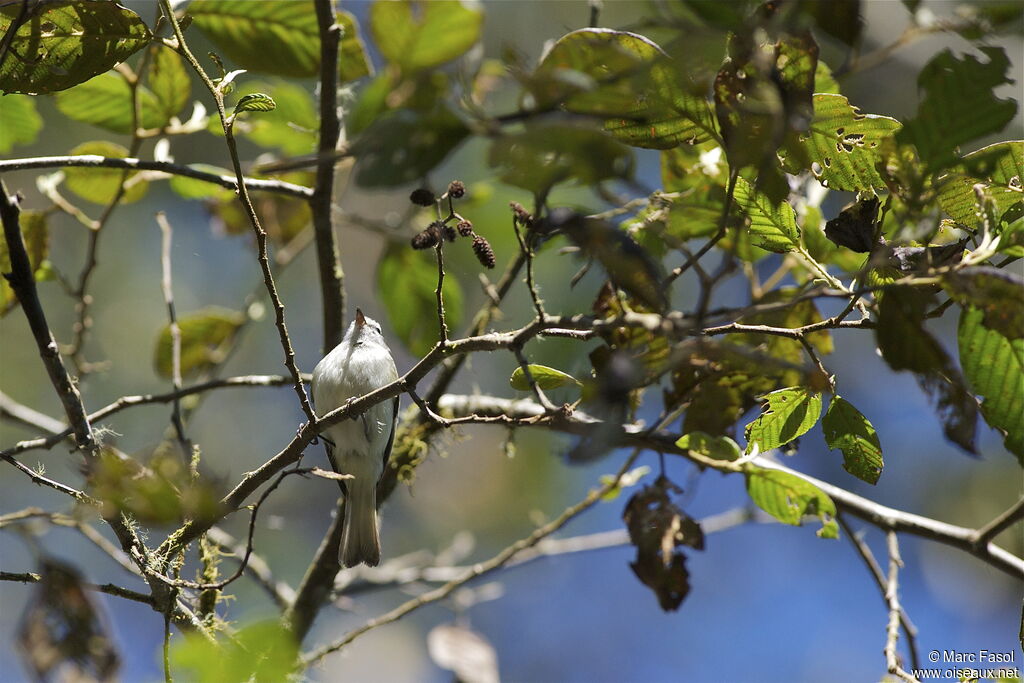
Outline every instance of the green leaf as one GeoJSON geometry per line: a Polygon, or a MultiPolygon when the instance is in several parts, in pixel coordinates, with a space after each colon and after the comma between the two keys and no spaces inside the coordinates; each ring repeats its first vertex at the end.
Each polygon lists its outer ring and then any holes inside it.
{"type": "Polygon", "coordinates": [[[826,443],[830,449],[841,449],[844,459],[844,469],[851,474],[871,484],[876,484],[883,467],[882,451],[876,431],[870,421],[851,404],[839,396],[835,394],[822,421],[822,427],[826,443]]]}
{"type": "Polygon", "coordinates": [[[775,203],[766,195],[757,191],[742,177],[737,177],[734,195],[737,204],[750,218],[749,231],[753,245],[778,253],[786,253],[799,247],[799,233],[793,208],[785,201],[775,203]]]}
{"type": "Polygon", "coordinates": [[[372,75],[373,71],[355,17],[349,12],[343,10],[336,13],[336,22],[342,29],[342,35],[340,43],[338,71],[339,75],[339,82],[343,84],[351,82],[368,75],[372,75]]]}
{"type": "Polygon", "coordinates": [[[804,516],[816,516],[822,521],[822,528],[818,530],[817,535],[823,538],[838,538],[838,526],[835,520],[836,508],[833,500],[818,487],[795,475],[775,470],[754,467],[746,472],[746,485],[748,494],[755,504],[783,523],[796,526],[801,525],[804,516]]]}
{"type": "Polygon", "coordinates": [[[42,126],[42,119],[38,113],[33,99],[27,96],[11,94],[0,98],[0,154],[7,154],[15,145],[28,145],[34,143],[42,126]]]}
{"type": "MultiPolygon", "coordinates": [[[[37,281],[44,279],[49,270],[48,256],[49,252],[49,232],[46,214],[38,211],[26,210],[20,213],[20,228],[34,277],[37,281]]],[[[17,299],[14,292],[6,278],[0,277],[0,316],[6,315],[17,305],[17,299]]],[[[0,273],[10,273],[12,268],[6,239],[0,239],[0,273]]]]}
{"type": "MultiPolygon", "coordinates": [[[[246,319],[244,315],[236,311],[215,307],[208,307],[178,318],[181,337],[180,362],[182,376],[194,370],[206,369],[223,361],[224,349],[231,341],[246,319]]],[[[154,364],[157,372],[161,377],[170,378],[173,372],[172,339],[169,325],[165,325],[158,335],[154,353],[154,364]]]]}
{"type": "Polygon", "coordinates": [[[147,83],[156,101],[160,119],[163,125],[169,122],[171,118],[177,116],[188,103],[191,95],[191,81],[185,68],[183,59],[173,50],[161,44],[155,44],[153,59],[148,68],[147,83]]]}
{"type": "Polygon", "coordinates": [[[316,147],[319,127],[317,110],[311,94],[302,85],[278,79],[265,82],[247,82],[239,91],[239,105],[249,94],[259,94],[270,97],[276,106],[272,109],[247,120],[244,135],[253,142],[263,147],[280,149],[286,155],[297,156],[311,153],[316,147]]]}
{"type": "Polygon", "coordinates": [[[248,94],[241,97],[236,104],[234,108],[234,114],[236,115],[242,112],[250,111],[257,112],[266,112],[273,111],[277,106],[273,98],[265,93],[258,92],[248,94]]]}
{"type": "Polygon", "coordinates": [[[502,168],[501,181],[537,193],[544,193],[557,183],[574,182],[585,185],[593,185],[604,180],[632,178],[635,164],[632,151],[606,135],[594,130],[566,125],[531,125],[523,132],[502,136],[493,142],[489,154],[490,166],[502,168]]]}
{"type": "MultiPolygon", "coordinates": [[[[582,386],[581,382],[571,375],[550,367],[537,364],[528,364],[529,371],[535,382],[541,389],[548,390],[573,385],[582,386]]],[[[520,391],[530,391],[531,387],[522,367],[516,367],[510,378],[510,383],[513,388],[520,391]]]]}
{"type": "Polygon", "coordinates": [[[767,402],[761,415],[745,427],[745,435],[748,440],[747,454],[752,453],[755,445],[760,453],[764,453],[794,440],[812,428],[821,415],[822,402],[820,393],[801,387],[791,387],[769,393],[761,398],[767,402]]]}
{"type": "Polygon", "coordinates": [[[915,118],[907,123],[897,137],[899,142],[914,144],[921,159],[929,169],[940,168],[954,159],[956,147],[983,136],[997,132],[1012,120],[1017,110],[1017,103],[1012,99],[999,99],[992,90],[1013,81],[1006,76],[1010,63],[1003,48],[991,46],[978,48],[989,60],[984,64],[971,54],[957,59],[948,48],[935,56],[921,71],[918,78],[918,86],[924,93],[915,118]]]}
{"type": "Polygon", "coordinates": [[[418,112],[407,110],[396,110],[379,117],[353,144],[353,152],[357,158],[356,177],[357,183],[365,187],[384,187],[404,184],[419,180],[428,172],[441,163],[447,156],[469,133],[465,124],[446,106],[442,105],[432,111],[418,112]]]}
{"type": "Polygon", "coordinates": [[[810,169],[822,184],[834,190],[865,191],[885,185],[875,166],[882,158],[879,151],[882,142],[896,133],[901,127],[900,122],[890,117],[862,114],[841,95],[814,94],[814,114],[809,133],[799,135],[799,150],[783,150],[787,155],[787,171],[796,172],[805,169],[792,161],[804,154],[812,163],[810,169]]]}
{"type": "Polygon", "coordinates": [[[199,683],[223,683],[227,681],[254,681],[258,683],[288,680],[292,675],[299,656],[299,649],[292,636],[278,619],[247,624],[234,635],[220,638],[217,642],[212,642],[197,634],[188,634],[182,638],[174,640],[171,650],[171,660],[175,671],[182,670],[181,678],[199,683]]]}
{"type": "MultiPolygon", "coordinates": [[[[426,354],[439,340],[439,330],[436,295],[437,267],[433,252],[414,251],[406,241],[389,243],[378,264],[376,276],[380,295],[392,327],[399,338],[412,353],[419,356],[426,354]]],[[[461,321],[463,306],[463,296],[461,287],[456,279],[450,275],[445,278],[443,292],[446,321],[449,330],[457,329],[461,321]]]]}
{"type": "MultiPolygon", "coordinates": [[[[234,191],[216,184],[195,178],[174,174],[169,180],[169,185],[172,190],[184,199],[206,199],[229,200],[235,196],[234,191]]],[[[205,164],[191,164],[192,169],[220,175],[234,176],[234,172],[223,168],[205,164]]]]}
{"type": "Polygon", "coordinates": [[[313,0],[263,0],[256,2],[245,0],[196,0],[187,7],[194,26],[204,33],[214,45],[239,67],[251,71],[297,78],[313,77],[318,74],[320,54],[319,31],[313,0]]]}
{"type": "Polygon", "coordinates": [[[974,188],[978,183],[982,185],[986,199],[993,203],[996,216],[1002,216],[1014,205],[1024,200],[1024,188],[1021,183],[1024,178],[1024,140],[995,143],[964,156],[959,164],[950,173],[939,180],[939,202],[943,210],[955,221],[976,229],[981,227],[983,213],[978,204],[978,198],[974,188]]]}
{"type": "Polygon", "coordinates": [[[567,110],[578,114],[605,118],[604,128],[616,138],[633,146],[661,149],[700,142],[715,136],[715,124],[707,100],[657,45],[645,37],[627,32],[588,28],[571,32],[559,39],[545,54],[528,83],[538,108],[544,109],[561,102],[567,110]]]}
{"type": "Polygon", "coordinates": [[[836,94],[840,94],[840,87],[835,79],[829,66],[823,60],[818,60],[816,67],[814,85],[814,93],[836,94]]]}
{"type": "MultiPolygon", "coordinates": [[[[31,94],[50,93],[70,88],[110,69],[147,45],[153,39],[150,30],[135,13],[113,2],[83,2],[79,0],[56,0],[51,2],[30,4],[28,19],[18,27],[9,45],[9,53],[0,66],[0,91],[31,94]]],[[[24,3],[0,5],[0,36],[6,36],[24,3]]]]}
{"type": "MultiPolygon", "coordinates": [[[[125,190],[120,201],[124,203],[131,203],[139,200],[145,195],[148,188],[148,181],[140,179],[137,171],[127,171],[120,169],[96,167],[69,167],[64,170],[66,186],[73,192],[84,199],[97,204],[109,204],[115,197],[124,178],[125,190]]],[[[123,158],[127,156],[128,150],[120,145],[105,141],[91,141],[79,145],[70,151],[70,155],[96,155],[104,157],[123,158]]]]}
{"type": "Polygon", "coordinates": [[[1011,341],[998,332],[985,326],[983,322],[984,312],[974,308],[964,308],[960,318],[958,336],[960,361],[965,375],[973,391],[982,397],[981,411],[987,423],[1004,434],[1004,445],[1024,465],[1024,339],[1018,338],[1011,341]]]}
{"type": "Polygon", "coordinates": [[[716,460],[733,461],[739,459],[741,452],[739,447],[734,440],[727,436],[712,436],[702,431],[696,431],[684,435],[677,440],[675,445],[680,448],[689,450],[716,460]]]}
{"type": "Polygon", "coordinates": [[[943,278],[943,287],[952,298],[962,305],[973,307],[983,312],[983,325],[999,333],[1010,340],[1024,339],[1024,278],[1010,271],[987,266],[976,266],[961,269],[947,273],[943,278]]]}
{"type": "Polygon", "coordinates": [[[483,13],[456,0],[434,0],[416,4],[409,0],[377,1],[370,7],[370,29],[377,47],[385,58],[407,72],[432,68],[459,57],[475,44],[479,37],[483,22],[483,13]]]}
{"type": "MultiPolygon", "coordinates": [[[[130,134],[132,130],[133,110],[131,88],[119,73],[107,72],[79,85],[56,94],[56,106],[67,118],[97,126],[115,133],[130,134]]],[[[161,105],[156,96],[147,87],[139,86],[140,119],[139,125],[144,128],[159,128],[170,120],[161,114],[161,105]]]]}

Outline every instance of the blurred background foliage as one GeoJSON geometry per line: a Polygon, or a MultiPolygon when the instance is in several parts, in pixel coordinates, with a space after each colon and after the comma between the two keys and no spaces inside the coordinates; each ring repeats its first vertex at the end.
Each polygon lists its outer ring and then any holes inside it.
{"type": "MultiPolygon", "coordinates": [[[[545,122],[491,141],[465,111],[510,112],[564,100],[573,87],[535,68],[548,44],[591,20],[590,2],[427,3],[412,15],[404,3],[343,2],[346,26],[359,26],[365,45],[347,37],[341,56],[346,131],[359,162],[340,161],[337,225],[349,302],[381,321],[403,372],[428,348],[434,331],[416,325],[433,300],[433,259],[405,245],[435,217],[407,200],[426,172],[438,195],[452,177],[466,182],[467,196],[455,205],[505,263],[518,249],[507,205],[550,190],[548,204],[596,211],[655,188],[692,195],[651,220],[656,204],[621,224],[657,257],[672,243],[713,234],[724,197],[725,163],[713,154],[714,121],[674,121],[662,111],[711,88],[731,29],[741,24],[754,4],[622,0],[600,3],[600,25],[635,31],[658,43],[685,77],[671,102],[646,101],[658,131],[608,130],[626,146],[595,130],[545,122]],[[535,169],[553,151],[563,151],[564,164],[535,169]],[[660,154],[666,140],[698,143],[660,154]]],[[[872,581],[847,541],[825,542],[808,531],[778,525],[748,525],[707,537],[705,553],[688,553],[691,592],[678,613],[665,613],[629,570],[630,548],[551,558],[501,573],[493,582],[370,635],[310,674],[313,679],[450,680],[436,626],[458,620],[491,641],[506,680],[864,680],[881,675],[885,612],[872,581]]],[[[169,341],[160,283],[160,232],[153,215],[163,210],[174,227],[174,291],[184,333],[205,341],[182,359],[184,371],[230,375],[281,374],[280,349],[244,215],[229,191],[181,177],[160,181],[142,172],[105,228],[90,289],[92,325],[82,356],[99,367],[81,380],[84,399],[92,410],[124,396],[169,390],[169,341]]],[[[957,144],[968,150],[1022,135],[1020,110],[1006,105],[1022,83],[1020,5],[1012,2],[923,2],[810,2],[820,53],[812,91],[841,94],[862,110],[909,121],[935,92],[918,93],[918,74],[946,48],[1004,128],[1002,133],[951,139],[942,120],[902,128],[927,163],[942,164],[957,144]],[[864,67],[848,71],[851,44],[857,44],[864,67]]],[[[386,558],[426,548],[466,559],[494,553],[581,496],[621,458],[567,463],[573,440],[537,430],[468,427],[439,433],[408,487],[399,487],[382,514],[386,558]]],[[[982,428],[974,460],[947,442],[928,402],[909,374],[894,374],[876,354],[872,337],[834,332],[827,366],[841,379],[843,396],[870,415],[887,457],[876,487],[850,477],[814,426],[788,464],[885,504],[969,527],[987,522],[1021,494],[1021,471],[995,432],[982,428]]],[[[195,133],[170,137],[169,149],[151,137],[128,150],[131,112],[115,105],[124,98],[124,80],[110,72],[53,96],[36,97],[37,116],[14,94],[0,100],[0,148],[6,158],[70,154],[163,157],[213,170],[231,167],[215,117],[192,116],[193,100],[209,101],[193,73],[155,47],[131,60],[147,59],[150,80],[142,99],[142,127],[156,127],[172,115],[195,133]]],[[[314,151],[318,121],[312,82],[319,54],[301,38],[316,22],[305,3],[285,3],[298,29],[281,47],[210,42],[220,19],[213,2],[195,3],[188,38],[197,56],[217,51],[229,72],[245,63],[229,102],[258,91],[274,98],[276,110],[240,118],[241,154],[257,176],[261,164],[314,151]]],[[[902,602],[920,631],[919,649],[1016,650],[1020,585],[961,552],[905,537],[902,602]]],[[[279,451],[303,416],[286,388],[219,390],[204,397],[188,424],[211,489],[189,489],[188,509],[131,509],[165,534],[180,514],[204,514],[220,491],[279,451]]],[[[317,274],[306,202],[276,194],[253,194],[271,238],[279,288],[300,368],[308,372],[323,354],[317,274]]],[[[266,502],[257,528],[257,547],[283,581],[296,585],[330,522],[337,491],[330,481],[292,477],[266,502]]],[[[44,308],[59,342],[70,342],[77,315],[59,280],[79,273],[90,235],[75,215],[55,210],[45,218],[50,249],[36,264],[44,308]]],[[[0,320],[0,389],[24,405],[54,416],[62,414],[23,317],[16,310],[0,320]]],[[[153,499],[185,478],[159,452],[171,408],[155,404],[116,414],[100,424],[106,442],[157,466],[153,499]]],[[[58,192],[94,217],[116,192],[121,171],[68,168],[60,185],[32,170],[4,174],[8,187],[25,193],[27,210],[48,210],[58,192]]],[[[162,624],[147,607],[100,595],[121,653],[125,680],[157,680],[162,624]]],[[[560,241],[539,249],[536,278],[549,314],[588,312],[605,278],[595,267],[572,289],[565,282],[582,264],[560,241]]],[[[742,481],[713,473],[697,479],[692,465],[670,458],[667,473],[685,488],[686,511],[696,519],[747,503],[742,481]]],[[[486,299],[478,280],[482,269],[466,242],[447,247],[449,326],[460,335],[486,299]]],[[[824,222],[854,197],[839,184],[820,204],[796,208],[807,248],[817,259],[852,273],[863,259],[823,238],[824,222]]],[[[382,590],[345,599],[323,612],[308,642],[328,641],[405,598],[382,590]]],[[[451,391],[526,397],[508,386],[517,362],[509,353],[471,356],[451,391]]],[[[70,528],[39,528],[41,546],[99,583],[117,568],[70,528]]],[[[258,622],[277,613],[262,591],[242,579],[223,609],[254,642],[276,643],[274,629],[258,622]]],[[[532,341],[529,359],[586,379],[599,342],[532,341]]],[[[11,470],[0,481],[5,508],[69,509],[59,493],[29,485],[11,470]]],[[[737,118],[729,153],[755,168],[763,162],[762,131],[737,118]]],[[[0,582],[0,633],[14,633],[32,591],[0,582]]],[[[59,480],[78,481],[77,461],[61,447],[24,458],[59,480]]],[[[624,495],[571,525],[574,534],[620,527],[624,495]]],[[[529,295],[520,287],[504,302],[498,327],[511,329],[534,316],[529,295]]],[[[4,570],[35,566],[31,548],[13,534],[0,534],[4,570]]],[[[570,111],[613,117],[636,102],[584,96],[568,103],[570,111]]],[[[769,241],[736,246],[765,278],[780,262],[769,241]]],[[[670,291],[675,309],[696,306],[696,279],[683,276],[670,291]]],[[[211,654],[191,644],[177,653],[176,665],[200,670],[211,654]]],[[[0,420],[0,445],[36,436],[32,430],[0,420]]],[[[948,350],[955,349],[956,324],[948,315],[931,328],[948,350]]],[[[159,11],[153,2],[127,2],[151,27],[159,11]]],[[[743,301],[742,286],[722,287],[723,305],[743,301]]],[[[1016,555],[1024,551],[1019,531],[998,538],[1016,555]]],[[[312,173],[295,171],[272,176],[310,186],[312,173]]],[[[579,395],[571,383],[551,391],[556,403],[579,395]]],[[[15,661],[13,639],[2,639],[0,661],[15,661]]],[[[235,652],[211,676],[234,676],[235,652]]],[[[223,523],[244,538],[244,514],[223,523]]],[[[869,529],[867,541],[883,556],[882,537],[869,529]]],[[[5,666],[4,680],[21,681],[22,671],[5,666]]],[[[324,467],[320,448],[310,448],[307,459],[324,467]]],[[[658,417],[653,405],[638,414],[650,424],[658,417]]],[[[107,498],[117,501],[117,471],[107,498]]]]}

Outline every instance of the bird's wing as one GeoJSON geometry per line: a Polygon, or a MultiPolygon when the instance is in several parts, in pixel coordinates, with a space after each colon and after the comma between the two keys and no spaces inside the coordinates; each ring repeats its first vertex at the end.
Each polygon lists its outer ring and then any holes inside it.
{"type": "Polygon", "coordinates": [[[397,425],[397,420],[399,408],[399,398],[396,396],[393,400],[393,404],[391,428],[387,443],[382,455],[383,463],[386,468],[392,450],[395,432],[397,425]]]}

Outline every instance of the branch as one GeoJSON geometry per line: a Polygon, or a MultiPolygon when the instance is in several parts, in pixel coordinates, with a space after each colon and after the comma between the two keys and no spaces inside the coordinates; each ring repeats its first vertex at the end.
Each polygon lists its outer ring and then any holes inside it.
{"type": "Polygon", "coordinates": [[[344,322],[345,296],[343,275],[333,228],[335,169],[336,161],[330,157],[336,151],[340,134],[340,126],[337,99],[338,77],[338,60],[341,29],[336,23],[332,0],[316,0],[315,5],[319,31],[320,47],[319,111],[320,129],[318,149],[319,156],[313,196],[310,202],[320,279],[323,328],[323,353],[327,353],[341,341],[344,322]]]}
{"type": "Polygon", "coordinates": [[[65,424],[45,414],[41,413],[18,402],[0,390],[0,416],[28,427],[53,434],[65,430],[65,424]]]}
{"type": "MultiPolygon", "coordinates": [[[[180,392],[182,388],[181,363],[181,332],[177,319],[173,295],[171,255],[172,237],[172,228],[164,212],[157,212],[156,218],[162,233],[161,247],[162,291],[168,311],[169,329],[172,342],[172,383],[176,392],[180,392]]],[[[180,399],[176,396],[172,401],[172,411],[171,418],[179,443],[183,450],[183,457],[187,460],[192,457],[192,448],[186,434],[181,414],[180,399]]]]}
{"type": "Polygon", "coordinates": [[[1005,530],[1024,517],[1024,496],[1013,505],[990,522],[977,531],[977,537],[975,543],[979,546],[983,546],[988,544],[993,539],[1005,530]]]}
{"type": "MultiPolygon", "coordinates": [[[[99,584],[84,582],[81,584],[87,589],[146,604],[152,606],[155,602],[152,596],[109,583],[99,584]]],[[[24,583],[36,583],[41,581],[41,575],[33,572],[26,572],[20,573],[0,571],[0,581],[8,581],[24,583]]]]}
{"type": "Polygon", "coordinates": [[[507,547],[485,562],[476,564],[461,576],[431,591],[425,593],[374,619],[355,629],[336,642],[322,647],[302,657],[302,664],[307,667],[321,660],[328,655],[341,649],[362,635],[378,627],[394,622],[422,606],[444,599],[467,582],[490,573],[503,566],[520,552],[534,546],[543,539],[560,529],[571,520],[594,505],[618,485],[621,478],[629,469],[643,450],[638,447],[625,461],[616,474],[598,488],[591,490],[585,498],[563,511],[557,518],[538,528],[532,533],[507,547]]]}
{"type": "MultiPolygon", "coordinates": [[[[277,606],[283,610],[294,600],[294,591],[287,583],[275,579],[266,561],[259,554],[252,552],[244,569],[268,594],[277,606]]],[[[246,551],[247,547],[221,528],[214,526],[207,533],[207,538],[216,544],[226,555],[229,553],[240,559],[246,551]]]]}
{"type": "Polygon", "coordinates": [[[886,600],[889,607],[889,614],[886,644],[884,650],[888,672],[909,683],[917,683],[917,679],[903,669],[899,664],[896,650],[899,632],[900,615],[902,611],[898,598],[898,571],[904,565],[900,557],[896,533],[890,530],[887,534],[887,543],[889,555],[889,570],[885,594],[886,600]]]}
{"type": "MultiPolygon", "coordinates": [[[[196,169],[190,166],[163,161],[144,160],[136,158],[118,158],[95,155],[75,155],[73,156],[54,156],[9,160],[0,160],[0,172],[68,167],[100,167],[163,172],[172,175],[179,175],[215,184],[225,188],[238,191],[238,180],[235,176],[220,175],[196,169]]],[[[273,192],[307,200],[312,199],[314,191],[307,187],[278,180],[256,179],[244,177],[243,181],[246,187],[253,190],[273,192]]]]}

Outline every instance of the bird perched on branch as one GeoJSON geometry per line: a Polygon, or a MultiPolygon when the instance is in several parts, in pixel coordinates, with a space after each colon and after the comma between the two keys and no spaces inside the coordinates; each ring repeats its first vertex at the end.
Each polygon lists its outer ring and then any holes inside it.
{"type": "MultiPolygon", "coordinates": [[[[325,429],[320,438],[324,439],[330,464],[336,472],[353,477],[339,483],[345,496],[343,532],[338,560],[347,568],[363,563],[376,567],[380,560],[380,544],[377,515],[376,489],[391,452],[400,400],[396,397],[373,405],[364,412],[325,429]]],[[[383,338],[380,325],[357,308],[355,319],[350,325],[342,341],[319,362],[314,370],[311,384],[313,399],[318,416],[323,416],[352,400],[398,380],[397,370],[389,348],[383,338]]]]}

